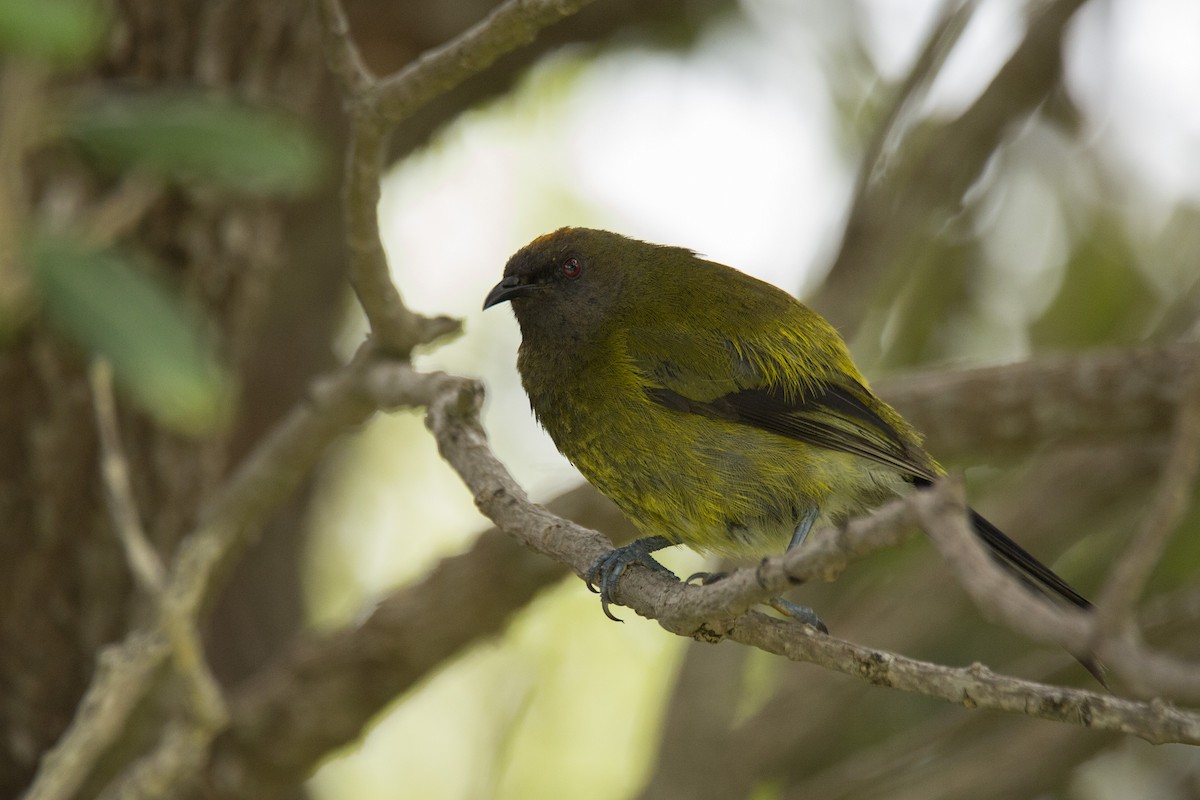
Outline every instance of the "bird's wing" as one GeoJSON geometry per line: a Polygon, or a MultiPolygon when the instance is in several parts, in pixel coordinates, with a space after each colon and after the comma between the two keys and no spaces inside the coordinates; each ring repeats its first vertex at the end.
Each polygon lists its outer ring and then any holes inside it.
{"type": "Polygon", "coordinates": [[[746,425],[809,444],[855,455],[888,466],[907,476],[937,477],[913,430],[853,376],[839,369],[830,353],[815,352],[773,339],[769,353],[728,337],[701,341],[692,333],[642,329],[629,332],[626,349],[650,399],[667,408],[746,425]]]}

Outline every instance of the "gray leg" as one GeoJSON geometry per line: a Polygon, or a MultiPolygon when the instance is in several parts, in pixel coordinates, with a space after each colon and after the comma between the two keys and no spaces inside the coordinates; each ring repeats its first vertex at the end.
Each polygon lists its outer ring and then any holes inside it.
{"type": "Polygon", "coordinates": [[[783,598],[777,596],[768,599],[768,603],[779,612],[786,616],[813,627],[825,634],[829,633],[828,628],[813,609],[794,603],[783,598]]]}
{"type": "MultiPolygon", "coordinates": [[[[824,633],[828,634],[828,629],[815,612],[811,609],[791,602],[780,597],[774,597],[768,601],[776,610],[805,624],[811,625],[824,633]]],[[[814,507],[807,510],[797,525],[794,531],[788,546],[789,551],[801,546],[810,532],[819,516],[820,512],[818,508],[814,507]]]]}
{"type": "Polygon", "coordinates": [[[789,551],[801,545],[807,537],[820,514],[819,508],[813,507],[807,510],[795,528],[787,549],[789,551]]]}

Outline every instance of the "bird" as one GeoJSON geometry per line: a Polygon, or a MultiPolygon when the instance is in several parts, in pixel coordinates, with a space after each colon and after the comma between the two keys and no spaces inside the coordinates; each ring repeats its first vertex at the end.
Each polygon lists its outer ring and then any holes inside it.
{"type": "MultiPolygon", "coordinates": [[[[612,592],[625,569],[635,563],[669,574],[652,554],[673,544],[730,557],[762,556],[798,548],[816,524],[836,523],[900,493],[929,486],[946,472],[923,447],[921,435],[870,388],[834,325],[785,291],[686,248],[654,244],[600,229],[565,227],[535,239],[512,255],[482,307],[510,303],[522,334],[516,365],[535,417],[563,455],[628,517],[643,536],[599,558],[584,577],[611,619],[612,592]]],[[[1087,612],[1092,604],[1068,583],[972,508],[971,527],[993,557],[1031,588],[1087,612]]],[[[800,608],[800,619],[820,626],[815,614],[800,608]]]]}

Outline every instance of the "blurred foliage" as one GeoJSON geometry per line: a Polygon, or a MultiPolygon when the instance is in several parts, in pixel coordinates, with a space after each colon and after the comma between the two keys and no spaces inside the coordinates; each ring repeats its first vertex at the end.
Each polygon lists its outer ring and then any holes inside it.
{"type": "Polygon", "coordinates": [[[140,169],[177,181],[199,181],[223,188],[261,194],[294,194],[313,187],[321,174],[323,160],[319,145],[308,131],[282,115],[223,99],[183,93],[147,92],[123,95],[107,94],[79,105],[71,111],[65,124],[66,134],[88,154],[112,170],[140,169]]]}
{"type": "Polygon", "coordinates": [[[89,249],[62,237],[42,236],[32,244],[28,260],[48,319],[88,352],[109,360],[122,386],[163,423],[182,431],[197,433],[211,428],[228,416],[230,375],[220,366],[195,314],[190,313],[173,293],[117,253],[89,249]]]}
{"type": "MultiPolygon", "coordinates": [[[[17,104],[38,129],[20,146],[32,151],[72,145],[113,176],[141,170],[169,182],[248,194],[292,195],[312,188],[322,173],[324,156],[313,134],[298,122],[275,112],[196,91],[140,91],[91,89],[85,99],[79,99],[64,69],[96,55],[108,24],[99,4],[82,0],[0,0],[0,53],[46,61],[62,74],[29,73],[20,89],[3,96],[7,105],[17,104]]],[[[57,221],[52,232],[34,234],[0,225],[0,253],[23,254],[5,278],[7,300],[0,325],[6,346],[31,318],[29,308],[39,306],[53,325],[89,354],[110,360],[121,387],[163,425],[191,434],[201,434],[226,421],[231,409],[231,376],[219,359],[217,347],[202,330],[202,319],[180,298],[178,290],[155,279],[156,265],[121,253],[119,248],[99,249],[85,243],[75,223],[57,221]],[[26,297],[26,284],[34,289],[34,297],[26,297]]],[[[35,216],[29,208],[15,208],[15,219],[35,216]]],[[[34,205],[30,198],[15,196],[7,202],[34,205]]]]}
{"type": "Polygon", "coordinates": [[[76,63],[89,57],[99,47],[108,26],[108,20],[98,3],[91,0],[0,0],[0,52],[8,52],[64,64],[76,63]]]}
{"type": "Polygon", "coordinates": [[[1061,349],[1083,348],[1105,343],[1132,344],[1145,337],[1150,317],[1158,305],[1158,298],[1136,264],[1135,254],[1124,239],[1121,226],[1114,220],[1098,218],[1082,238],[1066,263],[1061,286],[1044,314],[1030,325],[1029,332],[1033,346],[1061,349]]]}

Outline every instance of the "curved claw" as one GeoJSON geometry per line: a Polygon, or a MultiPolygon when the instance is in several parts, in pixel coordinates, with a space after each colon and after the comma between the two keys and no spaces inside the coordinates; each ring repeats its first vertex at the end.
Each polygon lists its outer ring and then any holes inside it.
{"type": "MultiPolygon", "coordinates": [[[[767,602],[781,614],[813,627],[825,634],[829,633],[827,626],[812,609],[776,596],[771,598],[767,602]]],[[[689,576],[684,582],[689,584],[698,579],[701,585],[707,586],[717,582],[727,577],[729,573],[723,572],[698,572],[689,576]]]]}
{"type": "Polygon", "coordinates": [[[768,600],[769,604],[782,614],[786,616],[813,627],[828,636],[829,631],[826,625],[812,609],[792,602],[779,597],[773,597],[768,600]]]}
{"type": "Polygon", "coordinates": [[[635,563],[666,574],[674,578],[674,574],[651,556],[654,551],[670,545],[672,543],[661,537],[647,537],[610,551],[596,560],[583,577],[590,591],[600,594],[603,613],[613,621],[623,621],[610,611],[609,606],[612,602],[612,592],[615,588],[620,577],[628,566],[635,563]]]}
{"type": "Polygon", "coordinates": [[[690,584],[698,580],[701,586],[706,586],[717,582],[727,577],[729,573],[725,572],[697,572],[689,576],[683,583],[690,584]]]}

